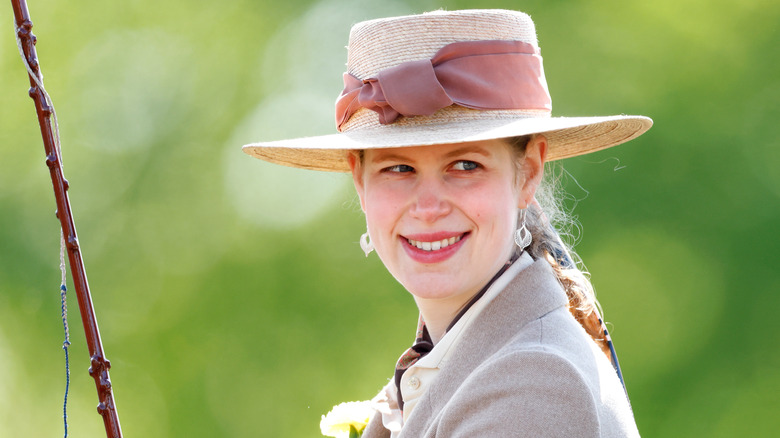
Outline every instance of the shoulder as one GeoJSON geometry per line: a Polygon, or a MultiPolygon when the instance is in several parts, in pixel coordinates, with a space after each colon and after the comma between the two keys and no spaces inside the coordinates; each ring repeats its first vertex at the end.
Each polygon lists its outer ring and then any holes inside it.
{"type": "Polygon", "coordinates": [[[516,436],[520,430],[523,436],[638,436],[632,413],[611,365],[565,308],[561,308],[525,325],[512,340],[491,355],[468,375],[441,412],[437,427],[437,436],[516,436]]]}

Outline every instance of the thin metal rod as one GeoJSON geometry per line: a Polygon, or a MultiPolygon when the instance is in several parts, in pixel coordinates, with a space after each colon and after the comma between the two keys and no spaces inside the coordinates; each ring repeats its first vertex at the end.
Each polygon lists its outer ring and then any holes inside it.
{"type": "Polygon", "coordinates": [[[28,74],[31,86],[29,94],[34,101],[46,154],[46,163],[50,171],[57,207],[57,216],[60,221],[65,239],[71,273],[80,311],[91,361],[89,373],[95,380],[99,402],[97,409],[103,420],[108,438],[121,438],[122,434],[109,375],[110,363],[105,357],[87,280],[86,274],[67,192],[68,184],[63,174],[60,152],[57,147],[50,117],[54,111],[45,97],[45,93],[38,84],[42,84],[42,77],[35,47],[36,39],[32,32],[32,23],[25,0],[11,0],[14,12],[17,34],[22,46],[23,55],[29,67],[28,74]]]}

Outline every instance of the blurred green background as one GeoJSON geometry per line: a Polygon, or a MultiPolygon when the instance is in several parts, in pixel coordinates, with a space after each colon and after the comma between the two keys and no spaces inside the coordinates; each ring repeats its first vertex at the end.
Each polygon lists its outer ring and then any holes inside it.
{"type": "MultiPolygon", "coordinates": [[[[780,306],[778,256],[780,249],[780,135],[779,2],[766,0],[545,1],[293,0],[282,2],[247,1],[139,0],[117,2],[29,0],[41,64],[60,119],[65,173],[71,184],[70,195],[125,436],[131,437],[252,436],[319,437],[319,418],[338,402],[371,398],[391,374],[396,358],[412,342],[417,314],[413,302],[373,255],[366,260],[357,243],[366,226],[347,175],[313,173],[269,165],[244,155],[239,147],[246,142],[334,132],[332,106],[340,88],[349,25],[364,19],[436,9],[499,7],[524,10],[536,20],[556,115],[648,114],[656,121],[653,130],[628,145],[566,161],[567,183],[582,228],[577,249],[586,263],[612,328],[640,431],[646,436],[771,436],[780,428],[780,306]]],[[[59,229],[52,190],[26,74],[15,46],[11,4],[4,4],[0,17],[0,437],[62,435],[62,400],[65,383],[59,291],[59,229]]],[[[71,436],[104,437],[75,295],[70,293],[72,383],[68,410],[71,436]]]]}

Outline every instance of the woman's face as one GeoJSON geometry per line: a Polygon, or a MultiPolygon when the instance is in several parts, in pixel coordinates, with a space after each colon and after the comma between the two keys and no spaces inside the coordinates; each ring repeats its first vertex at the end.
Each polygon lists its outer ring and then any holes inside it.
{"type": "Polygon", "coordinates": [[[379,256],[392,275],[418,299],[444,299],[463,304],[489,281],[510,257],[513,249],[518,207],[524,208],[532,198],[535,187],[523,173],[518,175],[515,155],[504,139],[444,145],[364,150],[362,166],[354,156],[350,158],[355,183],[367,221],[370,238],[379,256]]]}

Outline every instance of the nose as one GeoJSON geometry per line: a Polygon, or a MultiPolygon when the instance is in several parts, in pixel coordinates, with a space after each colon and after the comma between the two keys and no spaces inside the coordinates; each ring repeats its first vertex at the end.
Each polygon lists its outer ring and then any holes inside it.
{"type": "Polygon", "coordinates": [[[447,198],[442,182],[436,178],[426,178],[419,181],[416,188],[414,201],[409,212],[412,217],[422,221],[431,223],[447,215],[451,212],[452,208],[451,204],[447,198]]]}

